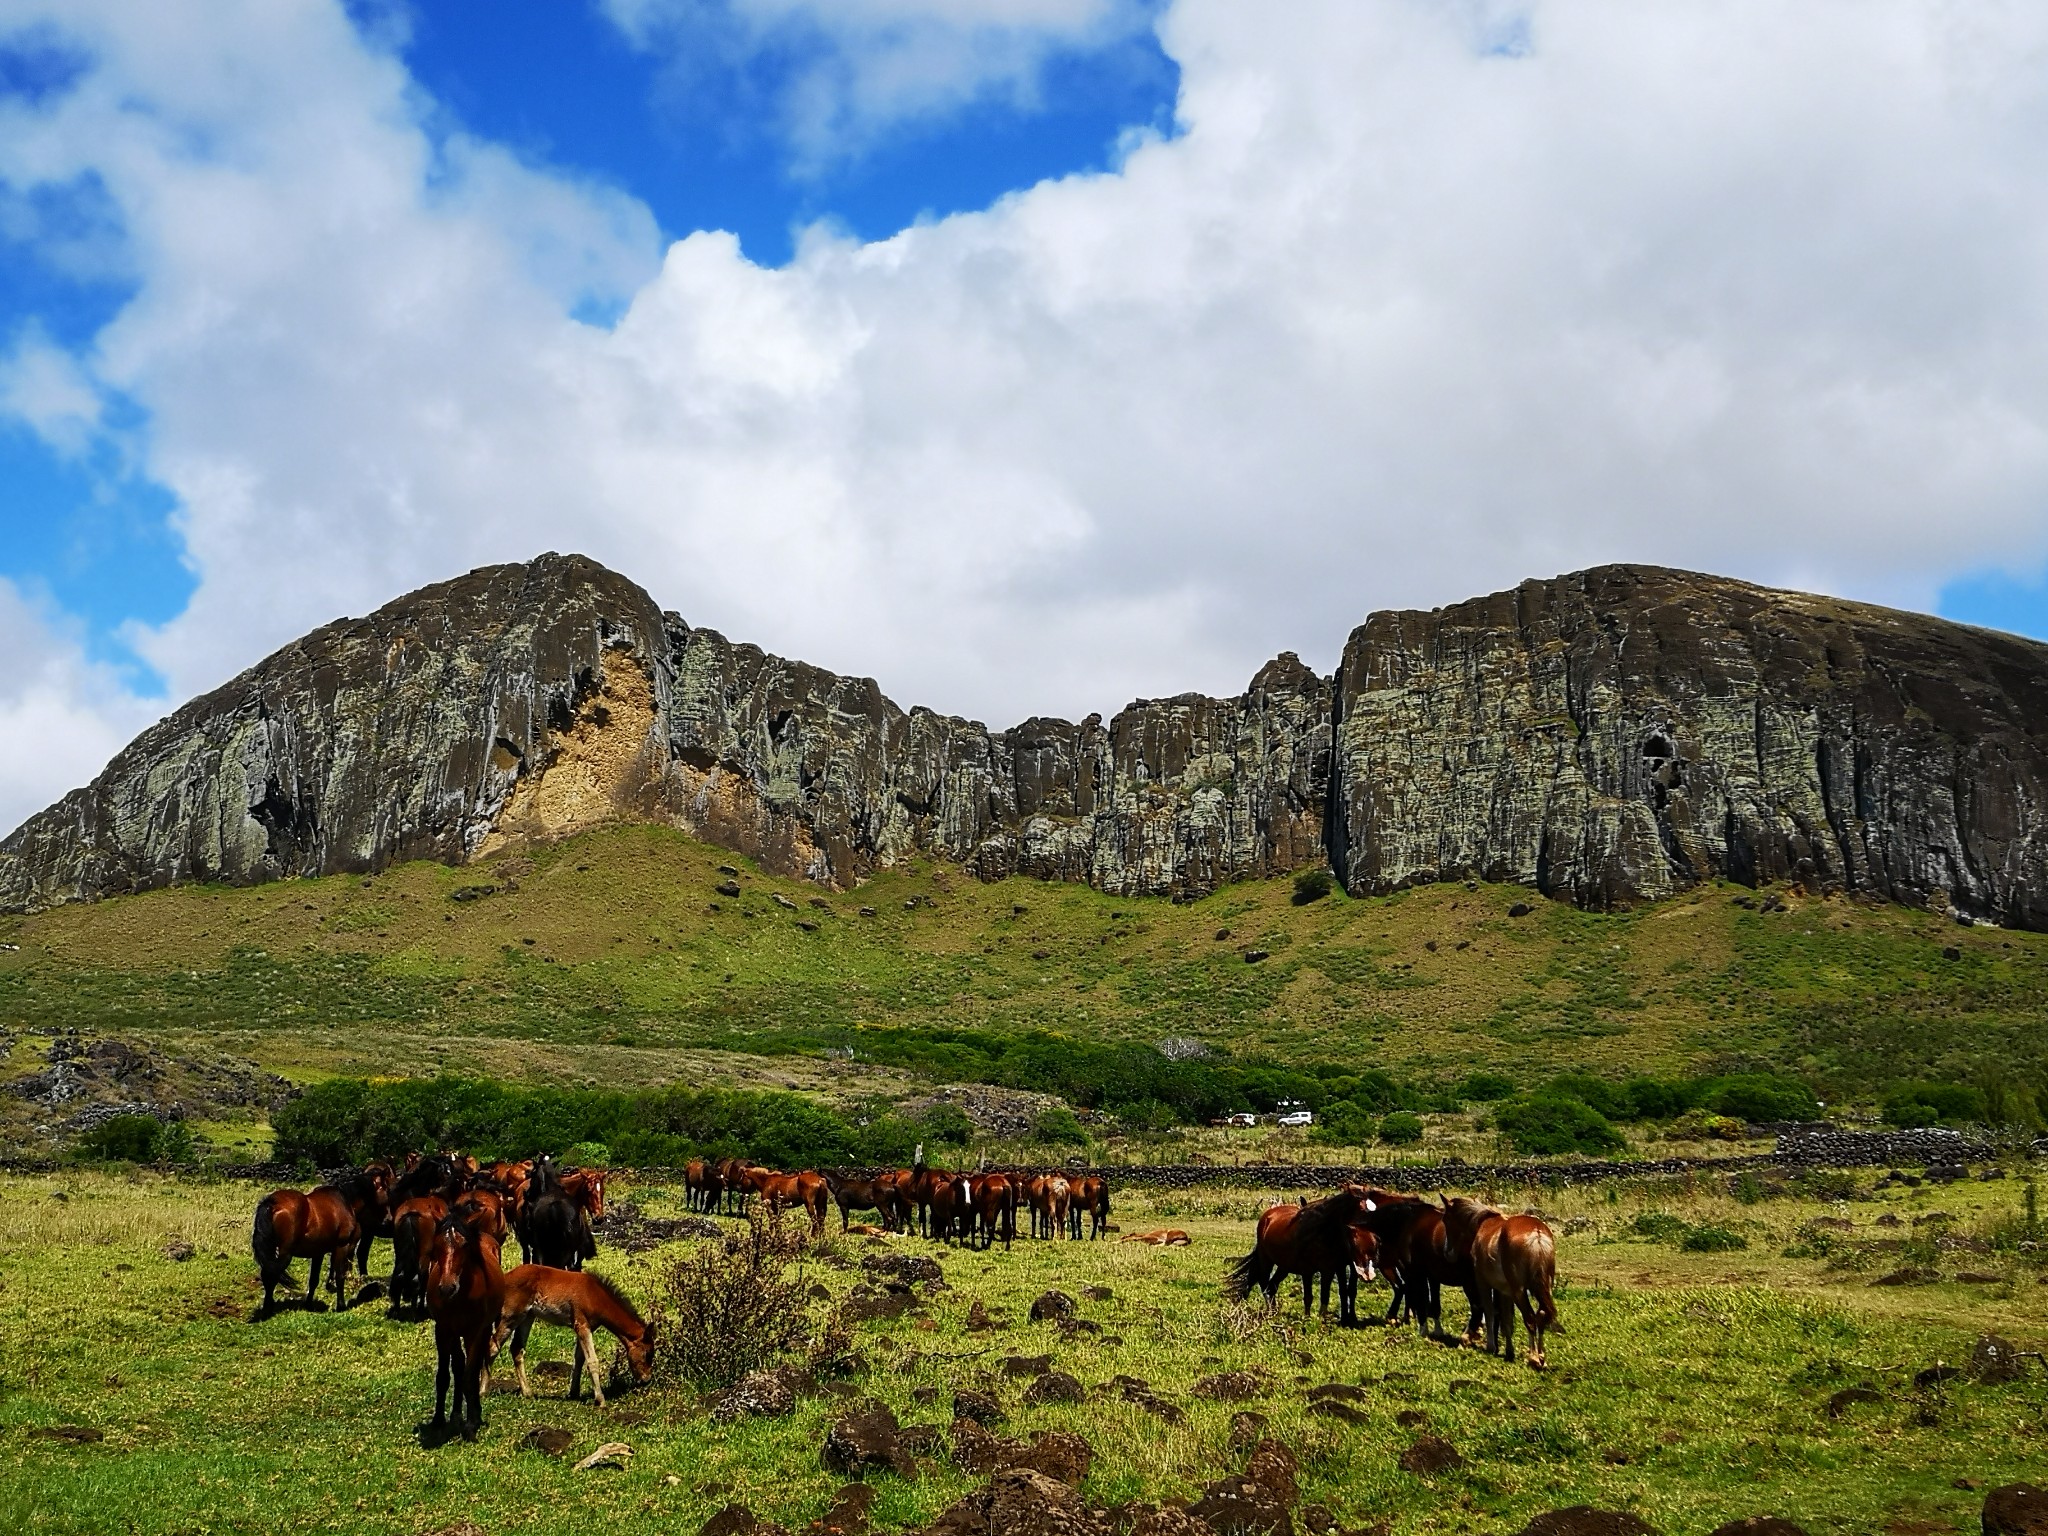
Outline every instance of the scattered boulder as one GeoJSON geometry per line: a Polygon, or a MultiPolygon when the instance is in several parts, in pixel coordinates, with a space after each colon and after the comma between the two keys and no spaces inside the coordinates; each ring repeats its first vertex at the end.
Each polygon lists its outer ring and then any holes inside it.
{"type": "Polygon", "coordinates": [[[1029,1315],[1031,1322],[1056,1321],[1073,1317],[1077,1305],[1074,1298],[1059,1290],[1048,1290],[1035,1299],[1031,1305],[1029,1315]]]}
{"type": "Polygon", "coordinates": [[[1049,1354],[1029,1357],[1012,1355],[1004,1358],[1002,1362],[1003,1375],[1011,1378],[1042,1377],[1050,1371],[1053,1359],[1049,1354]]]}
{"type": "Polygon", "coordinates": [[[1410,1429],[1426,1426],[1429,1421],[1426,1412],[1413,1409],[1403,1409],[1395,1415],[1395,1423],[1399,1428],[1410,1429]]]}
{"type": "Polygon", "coordinates": [[[1029,1468],[1010,1468],[996,1474],[986,1491],[985,1528],[993,1536],[1093,1536],[1105,1530],[1104,1522],[1087,1508],[1069,1485],[1029,1468]]]}
{"type": "Polygon", "coordinates": [[[1463,1465],[1464,1458],[1446,1439],[1432,1435],[1423,1435],[1401,1454],[1397,1464],[1401,1470],[1418,1475],[1432,1475],[1463,1465]]]}
{"type": "Polygon", "coordinates": [[[1264,961],[1270,957],[1270,952],[1264,949],[1252,948],[1245,951],[1243,957],[1246,964],[1256,964],[1264,961]]]}
{"type": "Polygon", "coordinates": [[[718,884],[715,888],[717,894],[730,898],[737,898],[741,893],[741,889],[737,881],[727,880],[718,884]]]}
{"type": "Polygon", "coordinates": [[[166,1258],[174,1262],[186,1262],[196,1257],[196,1247],[190,1242],[183,1239],[172,1239],[165,1246],[163,1251],[166,1258]]]}
{"type": "Polygon", "coordinates": [[[807,1536],[857,1536],[868,1529],[869,1518],[876,1495],[874,1489],[867,1484],[855,1482],[843,1485],[836,1493],[824,1513],[807,1530],[807,1536]]]}
{"type": "Polygon", "coordinates": [[[1051,1430],[1034,1433],[1030,1445],[1011,1458],[1009,1465],[1033,1470],[1070,1486],[1078,1485],[1087,1475],[1093,1460],[1093,1447],[1080,1435],[1065,1431],[1051,1430]]]}
{"type": "Polygon", "coordinates": [[[700,1528],[698,1536],[752,1536],[763,1524],[746,1505],[737,1503],[729,1503],[718,1511],[700,1528]]]}
{"type": "Polygon", "coordinates": [[[2028,1483],[2013,1483],[1994,1489],[1986,1496],[1981,1519],[1983,1536],[2048,1536],[2048,1491],[2028,1483]]]}
{"type": "Polygon", "coordinates": [[[1084,1288],[1081,1294],[1083,1299],[1090,1302],[1100,1303],[1112,1299],[1113,1293],[1110,1287],[1103,1285],[1092,1285],[1084,1288]]]}
{"type": "Polygon", "coordinates": [[[1533,911],[1533,907],[1528,903],[1519,901],[1509,906],[1508,913],[1509,918],[1520,918],[1528,915],[1533,911]]]}
{"type": "Polygon", "coordinates": [[[1033,1381],[1023,1394],[1023,1402],[1030,1407],[1064,1403],[1078,1403],[1085,1400],[1086,1392],[1081,1382],[1070,1374],[1056,1371],[1049,1371],[1033,1381]]]}
{"type": "Polygon", "coordinates": [[[906,1452],[915,1457],[930,1457],[938,1455],[945,1449],[945,1433],[941,1427],[935,1424],[910,1424],[899,1427],[898,1442],[906,1452]]]}
{"type": "Polygon", "coordinates": [[[1710,1536],[1809,1536],[1804,1528],[1791,1521],[1771,1516],[1754,1516],[1725,1523],[1712,1532],[1710,1536]]]}
{"type": "Polygon", "coordinates": [[[1370,1400],[1370,1396],[1363,1387],[1339,1382],[1330,1382],[1309,1388],[1307,1395],[1311,1402],[1326,1399],[1338,1399],[1352,1403],[1363,1403],[1370,1400]]]}
{"type": "Polygon", "coordinates": [[[1005,1423],[1008,1416],[994,1397],[967,1389],[954,1393],[953,1406],[956,1418],[969,1420],[985,1427],[994,1427],[1005,1423]]]}
{"type": "Polygon", "coordinates": [[[2024,1362],[2015,1344],[2001,1336],[1987,1334],[1980,1337],[1973,1350],[1970,1371],[1977,1379],[1987,1384],[2004,1384],[2019,1380],[2024,1374],[2024,1362]]]}
{"type": "Polygon", "coordinates": [[[38,1437],[73,1444],[95,1444],[103,1442],[105,1438],[104,1431],[94,1426],[75,1424],[62,1424],[35,1428],[31,1433],[38,1437]]]}
{"type": "Polygon", "coordinates": [[[1908,1265],[1871,1281],[1872,1287],[1883,1287],[1932,1284],[1938,1282],[1940,1277],[1937,1271],[1930,1267],[1908,1265]]]}
{"type": "Polygon", "coordinates": [[[753,1371],[716,1396],[711,1404],[710,1415],[714,1421],[727,1422],[753,1416],[782,1416],[793,1412],[797,1398],[797,1374],[786,1368],[753,1371]]]}
{"type": "Polygon", "coordinates": [[[1265,1395],[1267,1390],[1265,1383],[1259,1375],[1248,1371],[1225,1371],[1201,1378],[1190,1389],[1192,1396],[1222,1402],[1239,1402],[1252,1400],[1265,1395]]]}
{"type": "Polygon", "coordinates": [[[1233,1415],[1229,1431],[1228,1442],[1231,1450],[1243,1450],[1256,1445],[1264,1437],[1268,1420],[1265,1414],[1254,1411],[1242,1410],[1233,1415]]]}
{"type": "Polygon", "coordinates": [[[1943,1385],[1960,1377],[1963,1373],[1959,1368],[1945,1364],[1938,1364],[1916,1372],[1914,1379],[1914,1386],[1922,1388],[1943,1385]]]}
{"type": "Polygon", "coordinates": [[[1008,1465],[1012,1457],[1023,1450],[1022,1442],[997,1436],[974,1420],[965,1417],[955,1419],[950,1432],[952,1462],[962,1471],[972,1475],[986,1475],[1008,1465]]]}
{"type": "Polygon", "coordinates": [[[1858,1386],[1839,1390],[1829,1398],[1826,1410],[1830,1418],[1841,1418],[1855,1404],[1879,1402],[1883,1400],[1880,1392],[1866,1386],[1858,1386]]]}
{"type": "Polygon", "coordinates": [[[561,1457],[574,1442],[574,1434],[568,1430],[558,1427],[549,1426],[533,1429],[518,1442],[521,1448],[537,1451],[551,1457],[561,1457]]]}
{"type": "Polygon", "coordinates": [[[1299,1462],[1293,1451],[1281,1442],[1266,1438],[1257,1445],[1247,1463],[1245,1476],[1265,1489],[1284,1505],[1291,1508],[1299,1501],[1299,1462]]]}
{"type": "Polygon", "coordinates": [[[917,1476],[916,1460],[900,1444],[898,1420],[890,1407],[878,1401],[867,1398],[828,1429],[821,1451],[821,1461],[827,1469],[846,1477],[859,1478],[871,1471],[887,1471],[910,1480],[917,1476]]]}
{"type": "Polygon", "coordinates": [[[1219,1536],[1292,1536],[1293,1524],[1289,1505],[1281,1501],[1271,1490],[1248,1478],[1231,1477],[1217,1480],[1205,1486],[1199,1499],[1186,1512],[1204,1523],[1219,1536]]]}
{"type": "Polygon", "coordinates": [[[916,1303],[916,1298],[907,1287],[877,1292],[871,1288],[857,1287],[840,1306],[840,1315],[848,1323],[897,1318],[909,1311],[916,1303]]]}
{"type": "Polygon", "coordinates": [[[778,892],[770,892],[770,900],[780,908],[791,911],[799,910],[797,902],[778,892]]]}
{"type": "Polygon", "coordinates": [[[1311,1399],[1307,1411],[1316,1416],[1355,1426],[1362,1426],[1370,1423],[1370,1416],[1363,1410],[1349,1402],[1333,1397],[1311,1399]]]}
{"type": "Polygon", "coordinates": [[[879,1277],[896,1279],[907,1284],[943,1285],[944,1280],[943,1269],[935,1258],[920,1254],[873,1254],[862,1259],[860,1267],[866,1273],[879,1277]]]}
{"type": "Polygon", "coordinates": [[[1632,1512],[1600,1510],[1581,1505],[1537,1515],[1523,1530],[1519,1536],[1655,1536],[1654,1529],[1632,1512]]]}

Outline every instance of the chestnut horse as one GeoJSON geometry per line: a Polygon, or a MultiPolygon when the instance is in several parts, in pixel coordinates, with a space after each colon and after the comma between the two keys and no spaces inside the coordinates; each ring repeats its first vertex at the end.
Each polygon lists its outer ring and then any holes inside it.
{"type": "Polygon", "coordinates": [[[763,1168],[750,1168],[747,1177],[750,1187],[767,1205],[772,1215],[787,1207],[800,1206],[809,1214],[812,1236],[820,1235],[824,1230],[826,1205],[829,1197],[826,1180],[815,1171],[807,1170],[797,1173],[781,1173],[763,1168]]]}
{"type": "Polygon", "coordinates": [[[1091,1240],[1102,1237],[1106,1233],[1111,1212],[1109,1182],[1099,1175],[1082,1175],[1069,1180],[1071,1191],[1071,1236],[1077,1241],[1081,1236],[1081,1218],[1084,1212],[1090,1217],[1090,1229],[1088,1235],[1091,1240]]]}
{"type": "Polygon", "coordinates": [[[333,1185],[323,1185],[308,1193],[283,1188],[265,1196],[256,1209],[250,1244],[265,1288],[260,1317],[275,1310],[275,1289],[287,1278],[292,1258],[304,1257],[310,1261],[305,1305],[316,1309],[321,1260],[329,1261],[331,1287],[343,1308],[351,1257],[365,1229],[380,1224],[389,1190],[389,1169],[378,1164],[373,1170],[353,1174],[333,1185]]]}
{"type": "Polygon", "coordinates": [[[609,1280],[592,1272],[575,1272],[526,1263],[505,1274],[501,1316],[491,1345],[493,1357],[509,1332],[520,1395],[529,1395],[524,1346],[535,1321],[569,1326],[578,1340],[569,1389],[570,1400],[578,1398],[583,1370],[588,1365],[596,1407],[606,1404],[592,1333],[593,1326],[608,1331],[623,1342],[634,1381],[645,1384],[652,1372],[653,1330],[609,1280]]]}
{"type": "Polygon", "coordinates": [[[426,1270],[439,1225],[450,1214],[447,1203],[435,1195],[413,1196],[400,1205],[393,1219],[393,1270],[389,1290],[389,1311],[395,1317],[410,1303],[424,1310],[426,1270]]]}
{"type": "Polygon", "coordinates": [[[971,1247],[978,1235],[981,1248],[990,1249],[999,1237],[1007,1252],[1014,1238],[1017,1194],[1010,1176],[999,1173],[975,1176],[970,1182],[973,1225],[968,1234],[971,1247]]]}
{"type": "Polygon", "coordinates": [[[1359,1190],[1366,1212],[1362,1222],[1377,1238],[1379,1267],[1386,1273],[1393,1292],[1386,1320],[1412,1319],[1421,1330],[1442,1338],[1441,1291],[1446,1283],[1464,1289],[1472,1301],[1476,1320],[1478,1303],[1472,1285],[1469,1251],[1451,1241],[1442,1212],[1427,1200],[1374,1188],[1359,1190]]]}
{"type": "Polygon", "coordinates": [[[1044,1174],[1027,1181],[1027,1191],[1032,1213],[1032,1236],[1037,1237],[1067,1237],[1075,1235],[1068,1231],[1070,1213],[1073,1208],[1073,1189],[1068,1179],[1058,1174],[1044,1174]]]}
{"type": "Polygon", "coordinates": [[[1514,1311],[1519,1310],[1529,1333],[1528,1359],[1531,1366],[1541,1370],[1546,1364],[1543,1336],[1547,1330],[1564,1331],[1554,1306],[1555,1242],[1553,1231],[1539,1218],[1528,1215],[1507,1215],[1461,1196],[1444,1202],[1444,1219],[1454,1244],[1468,1244],[1477,1298],[1484,1303],[1486,1348],[1513,1362],[1514,1311]]]}
{"type": "Polygon", "coordinates": [[[1306,1205],[1274,1207],[1260,1214],[1253,1251],[1230,1266],[1225,1285],[1226,1298],[1242,1302],[1254,1288],[1265,1291],[1270,1301],[1276,1301],[1280,1277],[1300,1274],[1304,1280],[1304,1310],[1309,1308],[1308,1282],[1317,1277],[1335,1277],[1339,1290],[1341,1326],[1355,1326],[1357,1277],[1351,1228],[1360,1222],[1365,1209],[1365,1195],[1355,1187],[1350,1187],[1306,1205]]]}
{"type": "Polygon", "coordinates": [[[440,1225],[427,1267],[425,1291],[428,1314],[434,1319],[437,1354],[435,1415],[431,1427],[438,1432],[447,1423],[446,1398],[451,1382],[456,1391],[455,1425],[465,1440],[473,1440],[482,1423],[481,1398],[486,1387],[492,1340],[502,1315],[505,1282],[497,1239],[451,1216],[440,1225]]]}

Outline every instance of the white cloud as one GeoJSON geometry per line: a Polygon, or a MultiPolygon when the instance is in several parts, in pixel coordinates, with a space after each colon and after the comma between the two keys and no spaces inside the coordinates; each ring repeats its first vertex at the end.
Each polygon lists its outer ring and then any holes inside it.
{"type": "Polygon", "coordinates": [[[101,423],[102,410],[99,394],[75,357],[51,343],[38,324],[26,325],[10,353],[0,357],[0,411],[19,418],[58,451],[72,456],[84,452],[101,423]]]}
{"type": "Polygon", "coordinates": [[[0,797],[0,829],[8,829],[93,776],[132,735],[161,713],[161,704],[130,697],[113,671],[87,659],[75,627],[6,579],[0,577],[0,655],[10,659],[0,671],[0,797]]]}
{"type": "Polygon", "coordinates": [[[1158,0],[601,0],[601,8],[632,43],[667,60],[677,92],[686,96],[708,68],[748,71],[795,155],[796,169],[807,174],[859,156],[885,131],[902,123],[939,118],[973,102],[992,98],[1027,108],[1037,103],[1043,70],[1056,57],[1091,52],[1144,35],[1158,0]]]}
{"type": "Polygon", "coordinates": [[[729,237],[699,233],[662,251],[638,207],[465,140],[437,146],[402,70],[314,0],[152,5],[67,0],[56,20],[89,43],[99,67],[61,103],[0,108],[0,177],[18,186],[96,176],[119,213],[141,290],[83,366],[148,409],[147,468],[174,490],[199,586],[188,611],[140,642],[183,697],[314,624],[480,562],[578,547],[632,574],[689,619],[837,669],[875,674],[895,696],[991,719],[1115,708],[1134,695],[1236,687],[1283,646],[1325,667],[1371,607],[1433,604],[1606,559],[1654,560],[1923,606],[1959,570],[2048,559],[2047,11],[1875,0],[1620,7],[1577,0],[1515,6],[1178,0],[1161,33],[1184,73],[1178,136],[1135,143],[1117,173],[1067,178],[867,246],[814,230],[786,270],[752,267],[729,237]],[[589,294],[631,301],[611,331],[566,317],[589,294]]]}

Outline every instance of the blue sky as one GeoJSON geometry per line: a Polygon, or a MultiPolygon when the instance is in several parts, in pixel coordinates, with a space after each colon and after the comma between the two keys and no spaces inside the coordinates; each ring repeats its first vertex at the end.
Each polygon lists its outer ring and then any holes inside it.
{"type": "Polygon", "coordinates": [[[1921,609],[2048,639],[2048,71],[2048,11],[2010,7],[1963,29],[1937,0],[1747,0],[1618,9],[1593,0],[1288,0],[535,0],[0,0],[0,650],[28,662],[0,672],[0,825],[81,781],[142,723],[320,623],[477,564],[574,547],[625,570],[696,624],[883,682],[894,697],[1000,723],[1193,689],[1229,693],[1282,648],[1328,669],[1348,629],[1374,608],[1433,605],[1609,560],[1667,564],[1921,609]]]}

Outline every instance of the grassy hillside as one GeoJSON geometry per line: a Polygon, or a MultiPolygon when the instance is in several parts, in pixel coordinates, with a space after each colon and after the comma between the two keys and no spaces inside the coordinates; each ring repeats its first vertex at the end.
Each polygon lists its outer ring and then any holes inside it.
{"type": "Polygon", "coordinates": [[[1406,1081],[1447,1081],[1483,1068],[1525,1080],[1576,1067],[1612,1077],[1763,1066],[1799,1070],[1832,1097],[1868,1097],[1895,1079],[2048,1076],[2048,936],[1959,926],[1934,914],[1778,893],[1782,911],[1735,886],[1613,916],[1579,912],[1511,887],[1444,885],[1382,898],[1293,904],[1291,881],[1237,885],[1185,906],[1018,880],[983,886],[946,865],[904,867],[845,894],[764,876],[735,857],[659,827],[617,827],[459,870],[417,863],[371,877],[164,891],[1,922],[0,1029],[40,1035],[70,1027],[227,1048],[291,1075],[440,1068],[638,1081],[703,1074],[706,1050],[789,1053],[791,1081],[816,1086],[799,1057],[858,1040],[862,1027],[1041,1029],[1137,1042],[1190,1034],[1243,1055],[1381,1067],[1406,1081]],[[739,897],[718,894],[722,865],[738,871],[739,897]]]}

